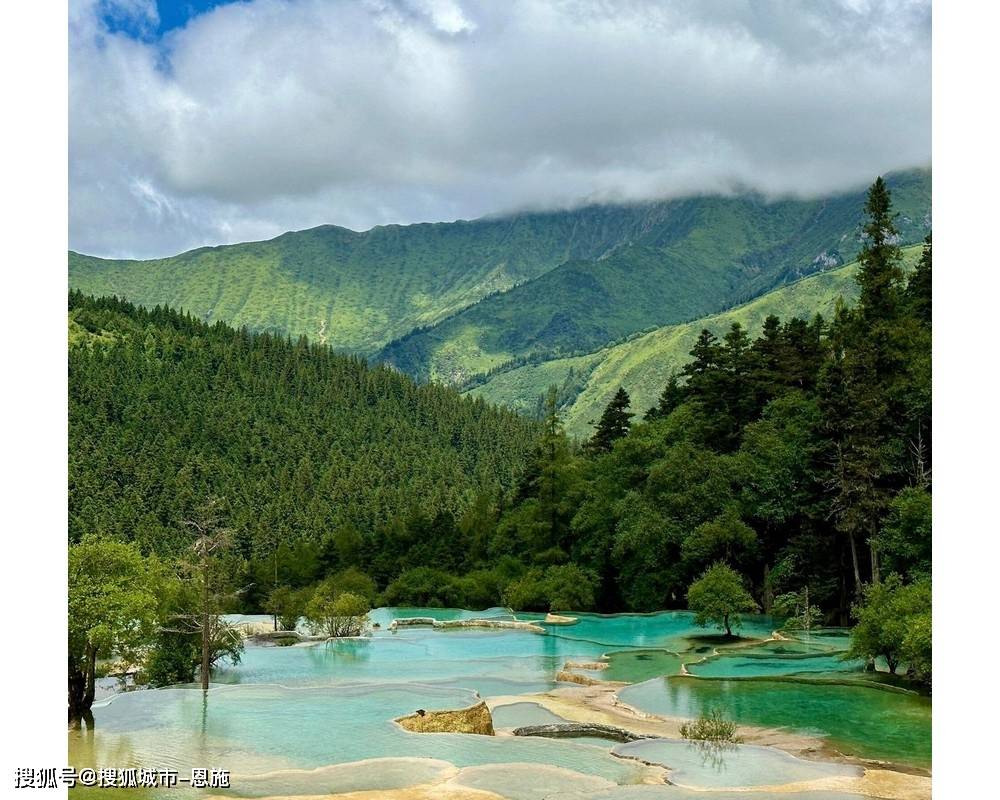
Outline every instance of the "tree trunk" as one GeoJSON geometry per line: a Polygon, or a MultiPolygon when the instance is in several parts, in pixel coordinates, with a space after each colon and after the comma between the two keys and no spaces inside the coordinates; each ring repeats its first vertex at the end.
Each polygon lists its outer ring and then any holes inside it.
{"type": "Polygon", "coordinates": [[[80,668],[71,654],[68,660],[68,714],[70,723],[78,726],[84,711],[83,702],[86,680],[84,672],[80,668]]]}
{"type": "Polygon", "coordinates": [[[724,624],[727,637],[728,636],[732,636],[731,628],[728,613],[724,617],[724,624]]]}
{"type": "Polygon", "coordinates": [[[201,682],[203,691],[207,691],[209,687],[210,673],[210,641],[211,637],[210,624],[210,599],[208,569],[207,557],[203,556],[202,563],[202,622],[201,626],[202,642],[201,665],[201,682]]]}
{"type": "Polygon", "coordinates": [[[859,566],[857,548],[854,534],[852,531],[848,536],[850,547],[853,571],[855,582],[856,598],[860,600],[862,593],[862,584],[859,566]]]}
{"type": "Polygon", "coordinates": [[[207,691],[209,687],[210,673],[210,628],[209,615],[206,607],[202,620],[202,642],[201,665],[201,682],[203,691],[207,691]]]}
{"type": "Polygon", "coordinates": [[[86,653],[86,681],[82,707],[84,711],[89,711],[94,701],[96,688],[96,662],[97,650],[92,646],[88,645],[86,653]]]}
{"type": "Polygon", "coordinates": [[[878,555],[874,539],[874,535],[869,539],[872,576],[872,581],[876,584],[880,582],[880,575],[878,555]]]}
{"type": "Polygon", "coordinates": [[[762,612],[766,615],[771,613],[773,605],[774,594],[770,576],[770,568],[768,564],[765,564],[764,568],[762,586],[762,612]]]}

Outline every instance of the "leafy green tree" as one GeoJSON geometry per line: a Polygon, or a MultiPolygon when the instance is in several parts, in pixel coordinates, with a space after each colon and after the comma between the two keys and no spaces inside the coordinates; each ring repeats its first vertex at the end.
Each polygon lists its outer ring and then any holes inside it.
{"type": "Polygon", "coordinates": [[[546,585],[545,589],[549,604],[549,610],[554,611],[588,610],[594,606],[596,577],[593,573],[575,564],[567,564],[549,567],[545,577],[546,585]]]}
{"type": "Polygon", "coordinates": [[[616,393],[605,409],[596,427],[595,433],[588,443],[588,447],[595,452],[609,452],[616,441],[628,435],[631,425],[631,420],[635,415],[628,410],[630,405],[630,397],[623,387],[619,387],[616,393]]]}
{"type": "Polygon", "coordinates": [[[159,621],[159,605],[158,588],[163,579],[161,567],[155,559],[144,557],[135,545],[86,535],[79,543],[69,547],[68,644],[69,662],[68,679],[69,717],[73,722],[89,714],[95,695],[96,663],[98,658],[116,658],[126,664],[139,664],[144,650],[153,642],[159,621]]]}
{"type": "Polygon", "coordinates": [[[681,550],[683,558],[691,565],[700,568],[717,561],[732,565],[738,565],[750,561],[757,547],[757,534],[752,528],[742,521],[735,506],[730,505],[718,516],[700,525],[684,540],[681,550]]]}
{"type": "Polygon", "coordinates": [[[924,681],[930,682],[931,645],[930,626],[931,604],[931,586],[929,578],[905,585],[899,575],[892,573],[883,582],[866,585],[861,602],[852,609],[858,623],[853,630],[849,654],[853,657],[868,659],[884,658],[890,673],[895,675],[902,661],[911,661],[909,668],[924,681]]]}
{"type": "Polygon", "coordinates": [[[876,538],[876,547],[889,570],[896,571],[911,578],[930,576],[932,544],[932,506],[930,493],[921,487],[905,487],[892,499],[883,526],[876,538]]]}
{"type": "Polygon", "coordinates": [[[294,589],[288,586],[280,586],[271,592],[268,599],[268,609],[276,618],[280,630],[291,631],[296,629],[299,619],[305,615],[305,607],[311,593],[302,589],[294,589]]]}
{"type": "Polygon", "coordinates": [[[350,592],[365,599],[370,603],[374,602],[378,594],[377,587],[373,579],[355,567],[350,567],[331,576],[327,581],[337,592],[350,592]]]}
{"type": "Polygon", "coordinates": [[[739,574],[726,564],[719,562],[708,568],[697,581],[691,584],[687,594],[689,609],[695,612],[695,623],[703,627],[710,625],[722,628],[727,636],[732,636],[732,630],[742,628],[741,613],[757,611],[758,605],[744,586],[739,574]]]}
{"type": "Polygon", "coordinates": [[[195,678],[195,671],[200,661],[200,644],[197,637],[187,632],[161,629],[156,635],[146,665],[145,673],[150,686],[161,687],[193,682],[195,678]]]}
{"type": "Polygon", "coordinates": [[[597,577],[591,572],[573,564],[566,564],[542,568],[534,567],[511,584],[506,590],[504,595],[507,605],[517,610],[554,611],[585,610],[593,607],[597,577]]]}
{"type": "Polygon", "coordinates": [[[305,610],[306,619],[315,632],[320,633],[332,638],[360,636],[364,631],[371,605],[365,598],[348,591],[338,591],[327,581],[319,586],[307,604],[305,610]]]}

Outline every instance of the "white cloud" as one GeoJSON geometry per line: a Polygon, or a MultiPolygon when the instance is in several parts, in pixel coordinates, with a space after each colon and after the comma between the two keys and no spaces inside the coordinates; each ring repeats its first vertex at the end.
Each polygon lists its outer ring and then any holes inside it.
{"type": "MultiPolygon", "coordinates": [[[[255,0],[219,7],[155,42],[141,42],[101,28],[93,1],[71,5],[70,104],[70,237],[73,248],[106,255],[158,256],[200,245],[273,236],[284,230],[330,222],[360,229],[381,223],[470,217],[509,209],[566,205],[586,199],[643,199],[746,185],[767,193],[815,193],[859,184],[881,171],[930,163],[930,8],[925,2],[748,2],[688,0],[669,2],[461,2],[457,0],[255,0]]],[[[150,3],[117,3],[119,13],[149,14],[150,3]]]]}

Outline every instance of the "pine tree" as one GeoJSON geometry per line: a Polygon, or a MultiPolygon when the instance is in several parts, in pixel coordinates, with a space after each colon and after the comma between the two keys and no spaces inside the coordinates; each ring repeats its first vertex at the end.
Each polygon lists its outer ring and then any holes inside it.
{"type": "Polygon", "coordinates": [[[628,411],[630,404],[630,397],[623,387],[620,387],[605,409],[597,425],[595,433],[588,443],[589,449],[599,452],[609,452],[615,441],[628,435],[631,424],[630,420],[635,415],[628,411]]]}
{"type": "Polygon", "coordinates": [[[929,233],[925,239],[921,257],[913,273],[909,279],[906,290],[906,296],[913,314],[918,319],[925,325],[929,327],[931,323],[932,301],[932,237],[929,233]]]}
{"type": "Polygon", "coordinates": [[[898,243],[899,235],[894,222],[895,216],[892,211],[891,194],[882,177],[878,177],[869,190],[865,206],[866,222],[863,228],[864,240],[858,259],[860,266],[857,280],[861,290],[859,307],[865,320],[888,320],[894,317],[898,306],[900,286],[903,278],[901,250],[898,243]]]}
{"type": "Polygon", "coordinates": [[[672,372],[663,391],[658,400],[657,405],[650,408],[644,416],[644,421],[652,421],[665,418],[671,414],[684,400],[684,389],[680,383],[676,372],[672,372]]]}

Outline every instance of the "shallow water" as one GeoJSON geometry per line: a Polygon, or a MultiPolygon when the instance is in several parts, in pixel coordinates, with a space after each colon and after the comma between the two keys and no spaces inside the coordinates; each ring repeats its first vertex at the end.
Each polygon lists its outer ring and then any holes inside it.
{"type": "Polygon", "coordinates": [[[637,741],[615,747],[613,752],[660,764],[671,769],[670,776],[671,783],[690,788],[736,788],[815,780],[835,776],[861,776],[863,769],[850,765],[807,761],[772,748],[738,744],[725,746],[655,739],[637,741]]]}
{"type": "Polygon", "coordinates": [[[536,703],[530,702],[522,702],[495,707],[492,712],[493,723],[495,728],[516,728],[525,726],[555,724],[564,723],[565,719],[536,703]]]}
{"type": "Polygon", "coordinates": [[[625,688],[618,693],[622,701],[649,713],[694,719],[717,708],[739,723],[769,727],[786,727],[797,732],[824,737],[830,745],[848,754],[869,758],[890,760],[922,767],[931,766],[931,701],[918,695],[858,685],[842,685],[794,680],[755,679],[747,680],[712,680],[677,676],[657,679],[625,688]]]}
{"type": "MultiPolygon", "coordinates": [[[[773,783],[797,780],[805,767],[766,747],[752,758],[738,753],[721,774],[699,766],[685,742],[619,744],[598,740],[407,733],[391,720],[414,711],[465,707],[482,697],[527,695],[551,689],[566,661],[591,662],[610,652],[609,669],[587,673],[602,679],[634,682],[661,675],[678,675],[685,663],[695,675],[756,675],[856,669],[838,660],[845,642],[843,630],[765,642],[775,624],[769,617],[748,618],[739,643],[706,634],[686,612],[606,616],[582,614],[573,626],[547,626],[544,634],[516,630],[404,628],[389,630],[393,618],[427,616],[437,619],[511,618],[502,607],[480,612],[451,609],[394,608],[373,610],[371,620],[380,624],[369,637],[286,647],[248,645],[241,663],[221,668],[207,697],[191,686],[126,693],[95,706],[96,732],[70,735],[71,759],[75,766],[223,767],[230,769],[239,795],[319,794],[360,789],[387,789],[428,781],[462,768],[456,782],[527,800],[548,795],[596,797],[634,785],[648,768],[612,754],[630,747],[648,761],[664,760],[693,787],[755,786],[753,763],[770,763],[773,783]]],[[[847,751],[922,764],[929,761],[929,700],[866,688],[680,677],[648,681],[622,690],[621,699],[653,713],[691,717],[719,704],[740,722],[793,727],[827,735],[847,751]]],[[[527,701],[497,707],[493,721],[498,730],[562,720],[538,704],[527,701]]],[[[657,796],[681,799],[687,790],[660,785],[657,796]]],[[[248,624],[271,621],[263,615],[233,619],[248,624]]],[[[517,618],[542,622],[543,614],[517,614],[517,618]]]]}

